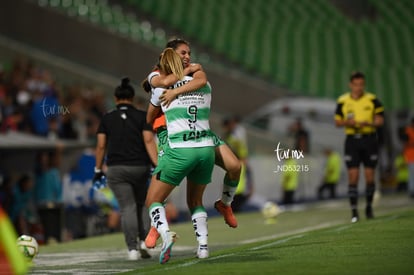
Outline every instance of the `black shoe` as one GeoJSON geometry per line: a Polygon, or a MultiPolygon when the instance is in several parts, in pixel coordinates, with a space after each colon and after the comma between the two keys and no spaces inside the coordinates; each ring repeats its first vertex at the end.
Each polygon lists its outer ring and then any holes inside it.
{"type": "Polygon", "coordinates": [[[373,219],[374,217],[373,210],[371,206],[367,206],[366,209],[366,213],[365,211],[366,215],[366,218],[369,219],[373,219]]]}
{"type": "Polygon", "coordinates": [[[146,259],[152,258],[151,257],[151,256],[146,249],[140,249],[139,251],[141,255],[141,258],[146,259]]]}

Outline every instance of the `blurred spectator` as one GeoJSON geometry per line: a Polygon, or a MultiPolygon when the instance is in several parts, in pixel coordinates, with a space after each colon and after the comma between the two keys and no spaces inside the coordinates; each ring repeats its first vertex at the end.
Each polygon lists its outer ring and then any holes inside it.
{"type": "Polygon", "coordinates": [[[248,165],[248,150],[247,145],[245,141],[240,135],[242,132],[240,126],[235,118],[231,118],[223,121],[224,133],[224,140],[233,152],[242,163],[242,167],[240,175],[240,178],[232,204],[232,208],[234,212],[239,212],[242,208],[244,204],[248,201],[253,192],[253,185],[251,172],[248,165]],[[239,128],[239,135],[235,135],[235,131],[239,128]]]}
{"type": "Polygon", "coordinates": [[[110,233],[114,232],[119,231],[121,223],[120,224],[121,219],[121,215],[119,205],[114,194],[110,188],[106,187],[98,190],[93,190],[94,194],[94,201],[98,204],[100,213],[99,214],[104,217],[105,222],[104,226],[101,230],[106,233],[108,230],[110,233]]]}
{"type": "Polygon", "coordinates": [[[23,113],[22,113],[18,110],[14,110],[13,112],[6,117],[5,118],[2,124],[0,133],[1,132],[16,131],[20,130],[20,126],[23,121],[24,117],[23,113]]]}
{"type": "Polygon", "coordinates": [[[398,154],[394,161],[394,165],[396,170],[397,192],[406,192],[407,190],[407,186],[409,178],[409,173],[408,166],[403,154],[398,154]]]}
{"type": "Polygon", "coordinates": [[[327,148],[323,151],[326,157],[325,172],[322,184],[321,185],[318,190],[318,198],[323,200],[323,194],[325,190],[329,190],[330,196],[331,199],[336,198],[336,187],[341,175],[341,165],[342,161],[340,155],[336,152],[329,148],[327,148]]]}
{"type": "Polygon", "coordinates": [[[407,126],[405,130],[406,137],[406,141],[404,147],[404,153],[405,159],[407,163],[409,172],[409,190],[410,196],[414,198],[414,116],[411,120],[411,124],[407,126]]]}
{"type": "Polygon", "coordinates": [[[241,122],[241,118],[240,116],[236,116],[233,118],[235,124],[233,132],[234,137],[235,137],[243,142],[247,147],[247,133],[245,128],[241,122]]]}
{"type": "Polygon", "coordinates": [[[62,219],[63,218],[62,213],[62,184],[59,171],[58,169],[60,160],[61,148],[52,151],[39,153],[37,161],[38,167],[36,173],[35,190],[35,200],[41,222],[44,229],[46,243],[53,239],[54,240],[61,241],[62,219]]]}
{"type": "Polygon", "coordinates": [[[294,202],[294,196],[296,189],[297,191],[299,177],[299,173],[295,168],[296,164],[297,166],[297,161],[293,158],[289,158],[285,160],[284,165],[284,169],[282,175],[282,181],[283,197],[282,204],[287,205],[293,204],[294,202]]]}
{"type": "Polygon", "coordinates": [[[95,134],[100,118],[106,109],[105,96],[102,92],[93,87],[84,87],[75,85],[67,86],[62,89],[55,83],[54,78],[50,71],[37,66],[32,62],[22,57],[18,57],[13,63],[10,71],[4,71],[0,65],[0,132],[5,132],[10,130],[27,132],[53,139],[57,138],[70,139],[77,139],[81,141],[87,141],[88,139],[95,138],[95,134]]]}
{"type": "Polygon", "coordinates": [[[91,149],[87,149],[82,154],[74,167],[70,171],[70,172],[63,177],[63,198],[65,206],[65,227],[69,234],[68,239],[74,239],[87,237],[87,222],[89,214],[95,214],[97,210],[94,207],[92,200],[94,195],[92,188],[92,179],[94,175],[93,170],[95,166],[95,155],[91,149]]]}
{"type": "Polygon", "coordinates": [[[36,211],[33,204],[33,191],[34,183],[32,178],[28,175],[24,175],[19,178],[17,182],[13,188],[13,202],[10,213],[10,218],[15,226],[16,230],[19,235],[25,234],[30,235],[30,231],[31,225],[36,223],[37,217],[36,211]]]}
{"type": "Polygon", "coordinates": [[[295,150],[299,150],[305,153],[309,153],[310,151],[310,139],[308,130],[304,127],[303,122],[301,118],[297,118],[295,121],[288,129],[289,134],[293,136],[294,138],[294,144],[295,150]]]}
{"type": "Polygon", "coordinates": [[[11,179],[8,175],[2,174],[0,174],[0,204],[7,213],[9,217],[12,206],[13,202],[13,184],[11,179]]]}
{"type": "Polygon", "coordinates": [[[57,114],[56,111],[59,105],[57,98],[55,96],[45,95],[40,91],[35,91],[34,93],[33,102],[31,110],[31,115],[32,123],[34,134],[42,136],[48,136],[49,132],[49,123],[50,119],[55,119],[57,114]]]}

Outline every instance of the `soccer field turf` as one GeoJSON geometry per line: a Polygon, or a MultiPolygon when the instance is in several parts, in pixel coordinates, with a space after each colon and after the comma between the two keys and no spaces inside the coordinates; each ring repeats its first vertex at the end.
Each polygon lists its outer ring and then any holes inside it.
{"type": "Polygon", "coordinates": [[[187,223],[172,225],[171,229],[177,232],[180,237],[173,249],[173,256],[169,263],[162,265],[158,264],[159,249],[152,250],[153,259],[134,262],[126,261],[126,252],[122,234],[114,234],[65,243],[41,247],[40,253],[32,270],[31,274],[115,274],[119,273],[132,274],[271,274],[279,273],[298,274],[414,274],[414,265],[412,258],[414,251],[414,202],[403,196],[386,196],[381,199],[376,209],[376,219],[367,221],[363,218],[356,224],[350,224],[349,219],[350,211],[346,200],[331,201],[313,204],[282,213],[275,224],[265,225],[264,220],[260,213],[247,213],[238,215],[239,225],[237,229],[228,228],[219,216],[209,219],[209,236],[210,258],[201,260],[194,258],[195,240],[191,224],[187,223]]]}

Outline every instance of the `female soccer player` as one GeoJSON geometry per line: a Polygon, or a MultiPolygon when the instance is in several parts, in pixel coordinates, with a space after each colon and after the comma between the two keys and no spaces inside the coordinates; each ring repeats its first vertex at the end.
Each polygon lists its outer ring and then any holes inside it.
{"type": "MultiPolygon", "coordinates": [[[[226,224],[233,228],[237,228],[237,220],[233,213],[231,206],[237,187],[240,178],[241,168],[241,163],[226,143],[220,139],[217,135],[213,134],[213,138],[215,145],[215,163],[226,171],[221,198],[215,202],[215,207],[224,217],[226,224]]],[[[167,43],[166,48],[173,48],[180,57],[183,65],[185,75],[192,75],[193,79],[184,85],[167,90],[160,97],[162,104],[168,106],[178,95],[195,90],[203,86],[207,83],[207,79],[206,75],[202,70],[200,65],[196,64],[191,64],[191,52],[189,43],[181,39],[173,39],[167,43]]],[[[172,75],[165,75],[156,70],[151,73],[148,77],[149,84],[153,87],[162,87],[167,88],[173,85],[177,80],[176,76],[172,75]]],[[[154,124],[158,124],[162,119],[162,115],[161,118],[157,117],[154,124]]]]}
{"type": "MultiPolygon", "coordinates": [[[[202,258],[208,257],[207,238],[207,214],[202,203],[203,194],[207,184],[211,182],[211,176],[214,164],[214,143],[209,126],[209,121],[211,98],[211,87],[207,83],[205,86],[193,92],[181,95],[168,106],[162,106],[162,110],[166,116],[168,139],[168,144],[165,145],[163,154],[159,155],[158,165],[154,172],[148,192],[146,202],[152,223],[162,238],[163,244],[160,256],[160,264],[166,263],[170,259],[171,249],[175,240],[175,233],[170,231],[166,217],[164,208],[162,204],[176,186],[186,177],[188,181],[187,186],[187,196],[193,203],[190,209],[195,232],[199,243],[197,257],[202,258]]],[[[181,59],[173,49],[167,47],[162,54],[160,60],[160,70],[165,74],[173,74],[180,80],[173,86],[178,87],[190,79],[185,78],[181,59]]],[[[160,96],[164,89],[158,88],[152,92],[151,105],[161,107],[160,96]]],[[[156,110],[149,108],[149,118],[156,110]]]]}

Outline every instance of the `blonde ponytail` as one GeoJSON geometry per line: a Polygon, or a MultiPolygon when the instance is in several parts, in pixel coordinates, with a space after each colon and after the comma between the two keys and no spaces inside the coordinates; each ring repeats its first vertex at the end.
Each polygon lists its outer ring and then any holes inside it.
{"type": "Polygon", "coordinates": [[[171,48],[166,48],[162,53],[160,59],[160,71],[168,75],[168,74],[174,74],[181,81],[184,77],[184,73],[183,64],[181,59],[179,55],[171,48]]]}

